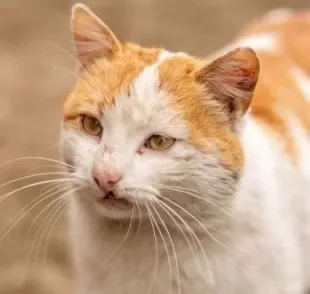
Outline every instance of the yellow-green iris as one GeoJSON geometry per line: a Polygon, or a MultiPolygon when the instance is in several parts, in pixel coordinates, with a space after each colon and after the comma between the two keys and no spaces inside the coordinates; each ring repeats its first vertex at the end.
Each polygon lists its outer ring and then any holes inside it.
{"type": "Polygon", "coordinates": [[[173,138],[160,135],[153,135],[146,141],[145,145],[147,148],[158,151],[162,151],[167,149],[171,147],[174,143],[176,140],[173,138]]]}

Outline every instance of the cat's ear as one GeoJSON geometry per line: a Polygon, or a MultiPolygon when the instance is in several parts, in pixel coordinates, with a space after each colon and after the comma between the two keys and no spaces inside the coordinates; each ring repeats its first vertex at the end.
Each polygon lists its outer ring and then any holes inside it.
{"type": "Polygon", "coordinates": [[[72,9],[72,14],[71,25],[74,43],[75,43],[77,53],[80,64],[84,69],[96,59],[100,57],[109,58],[121,49],[121,42],[117,39],[108,26],[103,23],[88,7],[82,4],[75,4],[72,9]]]}
{"type": "Polygon", "coordinates": [[[203,85],[208,93],[221,104],[222,109],[225,109],[232,119],[240,118],[248,109],[250,105],[255,87],[258,80],[259,72],[259,61],[257,55],[252,49],[246,47],[244,48],[238,48],[222,56],[199,69],[197,73],[197,81],[203,85]]]}

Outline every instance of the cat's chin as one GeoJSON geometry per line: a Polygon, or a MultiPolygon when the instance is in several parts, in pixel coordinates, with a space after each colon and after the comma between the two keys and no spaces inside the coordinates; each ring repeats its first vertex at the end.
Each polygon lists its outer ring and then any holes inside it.
{"type": "Polygon", "coordinates": [[[126,199],[124,198],[102,197],[95,200],[95,207],[98,212],[103,216],[111,218],[115,218],[119,219],[130,218],[132,217],[133,213],[134,206],[133,203],[126,199]]]}

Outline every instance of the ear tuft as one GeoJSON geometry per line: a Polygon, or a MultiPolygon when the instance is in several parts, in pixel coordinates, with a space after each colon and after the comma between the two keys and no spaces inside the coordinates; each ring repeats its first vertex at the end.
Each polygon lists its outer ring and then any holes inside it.
{"type": "Polygon", "coordinates": [[[202,67],[197,74],[197,81],[205,86],[206,90],[226,109],[233,118],[239,117],[245,113],[250,105],[253,94],[258,80],[259,72],[259,61],[257,55],[252,49],[246,47],[244,48],[239,48],[231,51],[207,65],[202,67]]]}
{"type": "Polygon", "coordinates": [[[71,25],[73,37],[75,44],[77,52],[78,57],[82,67],[84,68],[88,66],[93,63],[95,59],[100,58],[110,58],[114,54],[120,50],[121,44],[106,24],[103,23],[87,6],[83,4],[75,4],[72,9],[71,25]]]}

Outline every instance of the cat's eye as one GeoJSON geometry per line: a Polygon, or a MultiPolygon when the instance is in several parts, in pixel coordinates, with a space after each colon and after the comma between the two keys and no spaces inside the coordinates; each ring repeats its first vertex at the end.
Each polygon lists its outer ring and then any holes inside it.
{"type": "Polygon", "coordinates": [[[158,151],[161,151],[165,150],[169,148],[175,143],[176,139],[173,138],[160,135],[152,135],[145,143],[145,147],[149,148],[150,149],[158,151]]]}
{"type": "Polygon", "coordinates": [[[81,121],[83,129],[88,133],[94,136],[100,136],[102,132],[102,127],[100,122],[95,118],[91,116],[84,115],[81,121]]]}

